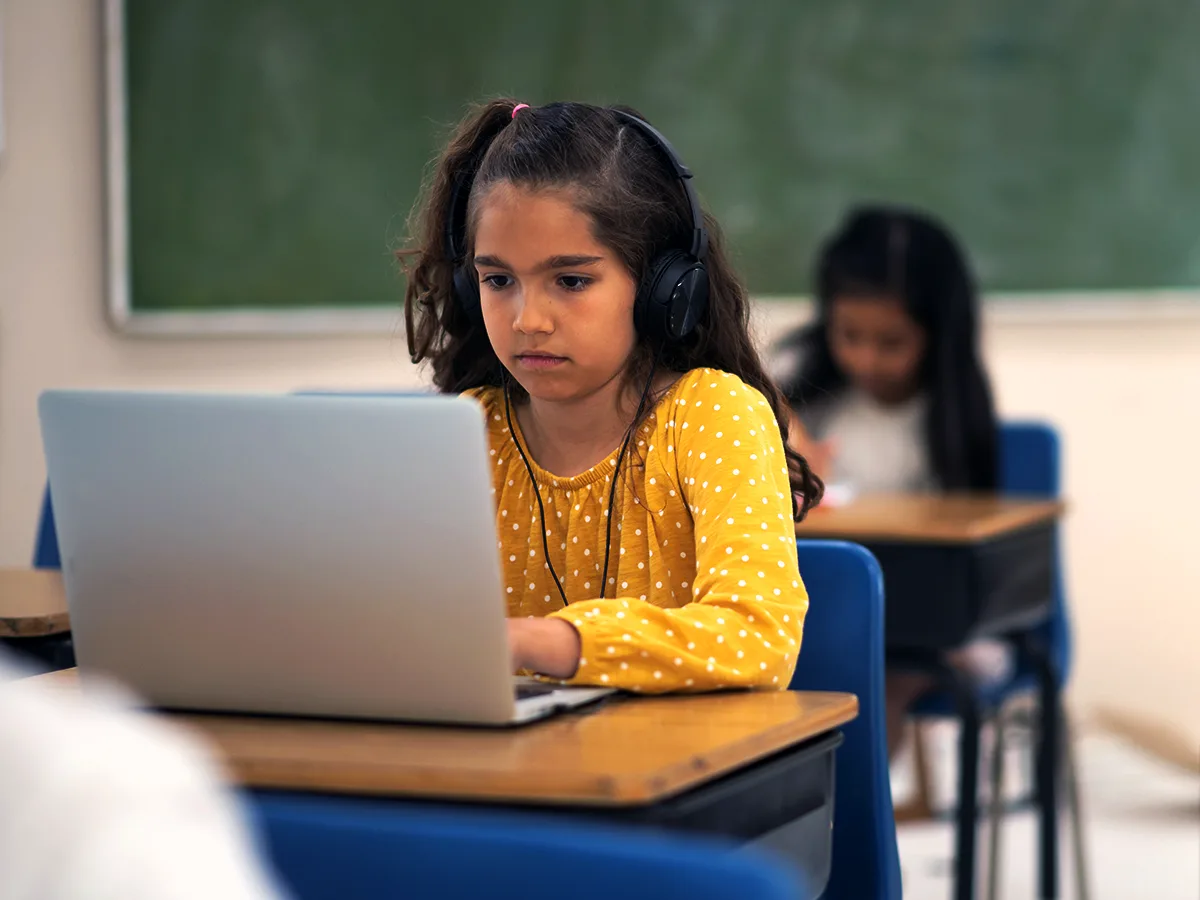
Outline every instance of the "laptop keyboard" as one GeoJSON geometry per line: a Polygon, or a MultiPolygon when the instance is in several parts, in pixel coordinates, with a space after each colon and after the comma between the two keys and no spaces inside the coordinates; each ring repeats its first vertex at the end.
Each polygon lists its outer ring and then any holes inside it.
{"type": "Polygon", "coordinates": [[[515,699],[518,701],[552,693],[559,689],[557,685],[536,683],[527,683],[523,682],[514,685],[515,695],[515,699]]]}

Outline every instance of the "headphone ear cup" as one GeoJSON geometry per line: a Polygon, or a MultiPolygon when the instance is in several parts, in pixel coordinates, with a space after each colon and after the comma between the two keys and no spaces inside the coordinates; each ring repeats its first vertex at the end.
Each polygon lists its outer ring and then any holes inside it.
{"type": "Polygon", "coordinates": [[[635,324],[641,334],[653,340],[679,341],[691,334],[707,308],[709,296],[708,272],[702,263],[683,251],[671,250],[657,257],[649,267],[635,304],[635,324]]]}
{"type": "Polygon", "coordinates": [[[453,275],[453,290],[455,299],[461,308],[474,323],[483,321],[477,276],[473,267],[456,266],[453,275]]]}

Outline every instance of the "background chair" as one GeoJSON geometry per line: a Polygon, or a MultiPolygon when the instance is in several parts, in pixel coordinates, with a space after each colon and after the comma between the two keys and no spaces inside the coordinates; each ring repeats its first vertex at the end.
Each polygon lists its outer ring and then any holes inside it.
{"type": "MultiPolygon", "coordinates": [[[[1040,704],[1037,729],[1040,743],[1034,800],[1041,814],[1039,865],[1042,897],[1058,896],[1057,806],[1060,747],[1063,761],[1064,789],[1072,819],[1073,851],[1079,896],[1085,900],[1089,894],[1077,777],[1070,729],[1061,702],[1061,693],[1069,674],[1071,657],[1071,632],[1063,580],[1063,569],[1057,539],[1050,614],[1042,624],[1008,637],[1017,651],[1017,663],[1010,677],[1001,683],[972,685],[977,713],[967,721],[960,715],[954,697],[942,690],[926,696],[917,704],[913,715],[919,718],[956,718],[964,729],[960,747],[959,846],[973,846],[979,730],[983,721],[992,721],[995,734],[991,770],[991,839],[988,871],[988,897],[995,899],[998,888],[1001,817],[1005,809],[1003,800],[1005,729],[1009,721],[1005,708],[1016,699],[1036,696],[1040,704]],[[970,829],[971,840],[963,841],[963,829],[970,829]]],[[[1061,497],[1061,448],[1057,432],[1046,423],[1016,422],[1001,426],[1000,487],[1004,494],[1061,497]]],[[[960,877],[973,870],[973,861],[958,860],[960,877]]],[[[919,771],[918,783],[928,784],[928,774],[919,771]]],[[[959,896],[971,896],[968,884],[959,896]]],[[[918,754],[918,766],[924,767],[923,753],[918,754]]]]}
{"type": "Polygon", "coordinates": [[[832,867],[823,897],[829,900],[900,900],[901,880],[888,767],[884,706],[884,599],[882,573],[874,556],[862,546],[841,542],[800,540],[797,545],[800,569],[810,600],[799,658],[791,689],[853,692],[859,699],[859,717],[843,727],[844,742],[837,752],[832,867]]]}
{"type": "Polygon", "coordinates": [[[48,482],[44,492],[42,507],[36,534],[33,558],[33,567],[39,569],[61,569],[61,561],[55,525],[50,488],[48,482]]]}

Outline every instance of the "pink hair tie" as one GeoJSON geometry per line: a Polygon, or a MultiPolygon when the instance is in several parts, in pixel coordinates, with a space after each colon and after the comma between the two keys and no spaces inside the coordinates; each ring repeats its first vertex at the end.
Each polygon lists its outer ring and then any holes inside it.
{"type": "Polygon", "coordinates": [[[525,103],[519,103],[514,106],[512,113],[512,118],[514,119],[519,111],[527,108],[531,108],[529,104],[525,103]]]}

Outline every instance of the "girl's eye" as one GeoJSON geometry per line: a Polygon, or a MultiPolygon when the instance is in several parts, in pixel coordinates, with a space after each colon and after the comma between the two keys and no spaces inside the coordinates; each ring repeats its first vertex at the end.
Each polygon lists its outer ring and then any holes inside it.
{"type": "Polygon", "coordinates": [[[840,332],[840,337],[845,343],[857,345],[863,343],[865,339],[861,333],[855,330],[847,329],[840,332]]]}
{"type": "Polygon", "coordinates": [[[480,282],[495,291],[502,290],[511,285],[512,281],[511,276],[501,274],[494,273],[481,276],[480,282]]]}
{"type": "Polygon", "coordinates": [[[582,291],[591,283],[592,279],[586,276],[578,275],[561,275],[558,279],[559,284],[567,291],[575,292],[582,291]]]}

